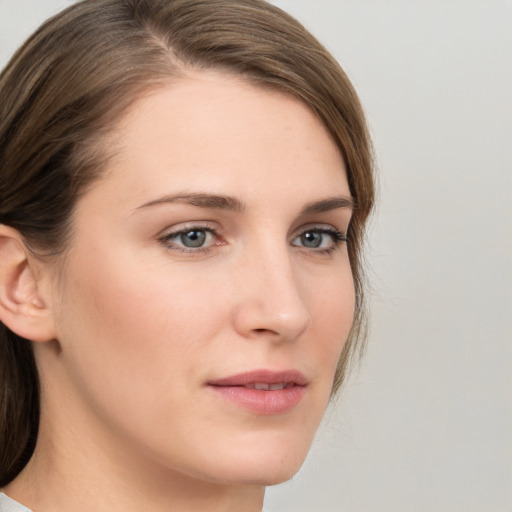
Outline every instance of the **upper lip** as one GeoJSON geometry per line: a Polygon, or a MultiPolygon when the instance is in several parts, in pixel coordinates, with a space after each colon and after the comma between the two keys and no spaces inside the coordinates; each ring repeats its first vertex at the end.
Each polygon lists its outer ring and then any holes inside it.
{"type": "Polygon", "coordinates": [[[208,385],[217,386],[243,386],[255,383],[265,383],[269,384],[290,383],[301,386],[307,385],[308,381],[304,374],[297,370],[287,370],[277,371],[265,369],[260,369],[236,374],[231,376],[225,377],[208,382],[208,385]]]}

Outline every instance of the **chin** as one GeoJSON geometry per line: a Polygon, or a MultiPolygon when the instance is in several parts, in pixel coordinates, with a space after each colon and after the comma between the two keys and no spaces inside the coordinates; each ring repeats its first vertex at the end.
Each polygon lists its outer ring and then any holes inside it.
{"type": "Polygon", "coordinates": [[[255,485],[270,486],[285,482],[290,479],[299,471],[308,453],[311,443],[309,439],[301,443],[291,442],[271,443],[261,440],[243,446],[239,446],[237,450],[225,453],[214,460],[210,460],[211,465],[209,473],[214,475],[227,483],[241,485],[255,485]]]}
{"type": "Polygon", "coordinates": [[[304,462],[304,458],[298,464],[290,465],[286,467],[278,468],[266,468],[265,474],[260,479],[253,483],[257,485],[270,486],[277,485],[287,481],[294,477],[296,473],[300,470],[304,462]]]}
{"type": "Polygon", "coordinates": [[[280,484],[289,480],[299,471],[305,459],[299,461],[293,461],[293,463],[286,462],[273,464],[271,461],[264,467],[249,467],[243,468],[239,467],[236,473],[226,475],[225,483],[240,485],[247,485],[270,486],[280,484]]]}

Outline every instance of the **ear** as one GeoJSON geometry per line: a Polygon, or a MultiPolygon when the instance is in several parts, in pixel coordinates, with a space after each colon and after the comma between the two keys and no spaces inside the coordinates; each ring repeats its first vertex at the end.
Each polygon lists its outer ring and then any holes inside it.
{"type": "Polygon", "coordinates": [[[44,289],[48,290],[48,286],[49,270],[39,261],[30,253],[18,231],[10,227],[0,224],[0,321],[16,334],[24,338],[37,342],[42,342],[54,339],[56,335],[52,312],[49,307],[49,297],[45,297],[44,289]]]}

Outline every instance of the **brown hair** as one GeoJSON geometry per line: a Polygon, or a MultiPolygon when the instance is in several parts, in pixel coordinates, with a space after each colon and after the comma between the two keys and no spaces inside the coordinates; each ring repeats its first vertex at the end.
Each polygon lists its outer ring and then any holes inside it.
{"type": "MultiPolygon", "coordinates": [[[[113,124],[144,91],[177,78],[187,69],[214,68],[241,75],[253,83],[287,92],[297,97],[314,111],[329,129],[345,160],[350,190],[356,205],[348,236],[348,247],[356,291],[356,310],[353,328],[340,360],[332,392],[340,386],[356,346],[361,347],[364,332],[361,254],[365,223],[373,205],[374,193],[371,147],[363,113],[357,96],[346,75],[325,48],[295,20],[279,9],[261,0],[85,0],[70,7],[45,23],[15,54],[0,76],[0,223],[11,226],[21,233],[29,248],[41,257],[54,257],[64,252],[72,235],[70,220],[77,200],[97,178],[108,160],[105,138],[113,124]]],[[[37,371],[30,341],[21,339],[0,323],[0,487],[14,478],[28,461],[35,446],[39,417],[39,388],[37,371]]]]}

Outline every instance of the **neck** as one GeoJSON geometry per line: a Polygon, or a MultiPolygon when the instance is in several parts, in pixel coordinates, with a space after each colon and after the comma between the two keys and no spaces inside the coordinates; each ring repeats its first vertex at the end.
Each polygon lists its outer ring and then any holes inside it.
{"type": "Polygon", "coordinates": [[[2,490],[9,496],[35,512],[62,512],[70,510],[74,512],[88,512],[92,510],[100,512],[134,512],[144,510],[155,512],[233,512],[260,512],[263,504],[264,486],[221,484],[209,482],[168,470],[145,467],[140,465],[119,467],[117,462],[106,464],[104,454],[99,457],[90,452],[85,457],[82,449],[65,452],[63,445],[58,456],[39,444],[33,457],[21,474],[2,490]]]}
{"type": "Polygon", "coordinates": [[[155,512],[260,512],[263,504],[264,486],[212,482],[197,475],[189,475],[176,471],[150,456],[127,448],[128,442],[102,436],[89,424],[88,436],[84,436],[76,424],[66,429],[56,428],[55,423],[62,425],[59,421],[59,412],[42,413],[37,445],[34,454],[26,467],[17,478],[3,489],[7,495],[36,512],[88,512],[92,510],[99,512],[137,512],[144,510],[155,512]]]}

